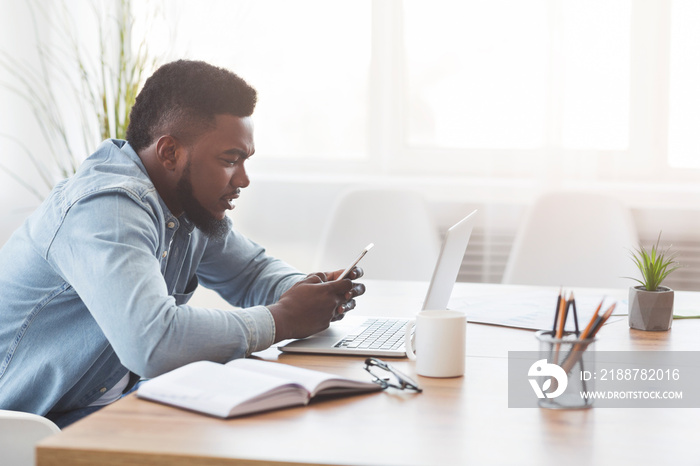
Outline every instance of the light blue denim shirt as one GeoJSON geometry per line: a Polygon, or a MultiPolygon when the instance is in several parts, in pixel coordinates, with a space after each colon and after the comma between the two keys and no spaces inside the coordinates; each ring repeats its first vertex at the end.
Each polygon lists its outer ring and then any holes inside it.
{"type": "Polygon", "coordinates": [[[6,243],[0,253],[0,408],[40,413],[69,411],[89,405],[130,371],[143,377],[152,377],[196,360],[228,361],[268,347],[274,342],[274,321],[266,306],[278,300],[281,294],[304,276],[295,269],[266,255],[264,249],[233,230],[224,241],[209,240],[184,217],[174,217],[159,196],[138,155],[125,141],[107,140],[84,162],[74,176],[59,183],[41,206],[6,243]],[[233,311],[190,307],[186,304],[198,284],[215,290],[231,304],[243,309],[233,311]]]}

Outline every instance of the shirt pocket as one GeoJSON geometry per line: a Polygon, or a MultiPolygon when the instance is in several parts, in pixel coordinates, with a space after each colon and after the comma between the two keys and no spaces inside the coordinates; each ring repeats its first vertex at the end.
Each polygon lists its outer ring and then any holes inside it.
{"type": "Polygon", "coordinates": [[[189,281],[183,293],[173,293],[172,295],[176,301],[176,305],[180,305],[185,304],[190,300],[193,294],[197,288],[199,283],[196,273],[189,281]]]}

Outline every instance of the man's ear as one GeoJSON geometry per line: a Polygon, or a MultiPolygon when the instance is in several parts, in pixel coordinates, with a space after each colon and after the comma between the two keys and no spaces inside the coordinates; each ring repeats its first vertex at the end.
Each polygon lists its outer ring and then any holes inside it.
{"type": "Polygon", "coordinates": [[[158,160],[167,171],[173,171],[177,169],[178,153],[180,146],[177,140],[173,136],[165,135],[160,137],[156,143],[156,155],[158,160]]]}

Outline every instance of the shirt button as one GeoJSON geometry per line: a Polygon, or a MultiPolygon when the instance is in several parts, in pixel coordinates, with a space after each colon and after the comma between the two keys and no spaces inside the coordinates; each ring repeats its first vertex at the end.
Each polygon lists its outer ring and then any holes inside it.
{"type": "Polygon", "coordinates": [[[99,390],[101,392],[99,393],[104,393],[108,390],[104,387],[99,390]]]}
{"type": "Polygon", "coordinates": [[[162,253],[162,258],[165,258],[167,256],[168,252],[167,250],[162,253]]]}
{"type": "Polygon", "coordinates": [[[171,221],[167,223],[167,227],[171,229],[175,227],[175,223],[171,221]]]}

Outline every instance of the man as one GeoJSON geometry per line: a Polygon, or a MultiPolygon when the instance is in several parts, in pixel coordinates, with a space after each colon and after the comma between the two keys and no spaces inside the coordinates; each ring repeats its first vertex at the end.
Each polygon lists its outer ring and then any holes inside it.
{"type": "MultiPolygon", "coordinates": [[[[45,414],[61,427],[119,398],[141,377],[153,377],[195,360],[225,361],[246,356],[283,339],[304,337],[322,330],[355,305],[354,298],[364,292],[363,285],[336,279],[342,271],[305,276],[282,262],[267,256],[262,248],[234,231],[225,215],[249,181],[244,163],[254,154],[252,116],[257,92],[235,74],[202,62],[180,61],[161,66],[147,82],[134,103],[126,141],[107,140],[84,162],[74,176],[57,184],[48,198],[0,250],[0,408],[45,414]],[[231,304],[243,308],[235,311],[195,308],[185,304],[199,284],[214,289],[231,304]]],[[[355,268],[351,279],[360,278],[362,271],[355,268]]]]}

